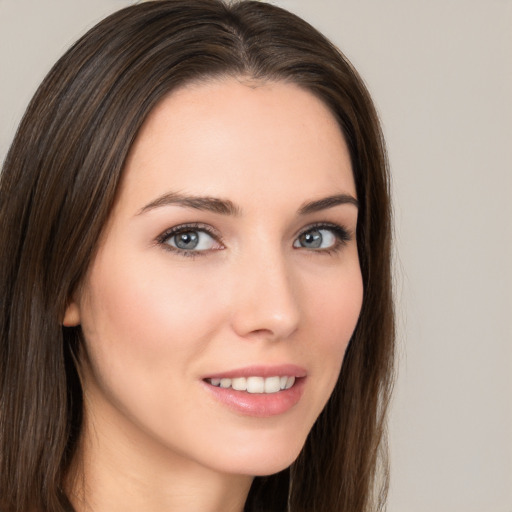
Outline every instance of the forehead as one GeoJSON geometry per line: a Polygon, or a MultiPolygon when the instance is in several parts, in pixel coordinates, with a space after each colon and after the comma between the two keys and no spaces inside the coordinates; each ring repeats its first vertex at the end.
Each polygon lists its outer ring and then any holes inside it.
{"type": "Polygon", "coordinates": [[[122,193],[135,192],[138,196],[160,194],[166,189],[214,195],[235,195],[241,199],[257,196],[262,198],[273,193],[289,193],[309,191],[312,195],[339,192],[356,194],[348,150],[338,123],[326,105],[314,95],[294,84],[279,82],[250,83],[232,78],[203,83],[191,84],[171,93],[158,104],[144,123],[127,159],[123,178],[122,193]]]}

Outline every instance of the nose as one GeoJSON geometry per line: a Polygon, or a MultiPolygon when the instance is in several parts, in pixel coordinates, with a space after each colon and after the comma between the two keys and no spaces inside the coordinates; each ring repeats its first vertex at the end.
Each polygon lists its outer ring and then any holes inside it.
{"type": "Polygon", "coordinates": [[[259,338],[273,340],[286,339],[295,332],[299,325],[300,315],[298,291],[298,284],[294,280],[292,270],[282,254],[270,254],[270,251],[258,251],[258,254],[242,259],[232,282],[232,313],[231,320],[233,330],[241,337],[254,339],[259,338]]]}

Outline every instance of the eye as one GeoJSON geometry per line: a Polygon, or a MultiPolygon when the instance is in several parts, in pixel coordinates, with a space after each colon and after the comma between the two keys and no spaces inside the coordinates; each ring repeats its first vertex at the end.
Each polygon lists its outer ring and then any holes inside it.
{"type": "Polygon", "coordinates": [[[193,226],[190,225],[184,226],[183,225],[172,228],[164,233],[158,238],[158,242],[171,250],[174,250],[183,254],[197,253],[212,250],[221,249],[222,245],[214,234],[210,233],[209,229],[205,227],[193,226]]]}
{"type": "Polygon", "coordinates": [[[292,247],[314,250],[327,251],[335,250],[339,248],[345,243],[350,240],[350,236],[346,229],[340,226],[334,225],[317,225],[319,226],[314,226],[302,232],[294,242],[292,247]]]}
{"type": "Polygon", "coordinates": [[[310,249],[326,249],[330,248],[334,246],[336,242],[336,237],[332,232],[327,229],[312,229],[301,234],[294,243],[294,247],[300,247],[310,249]]]}

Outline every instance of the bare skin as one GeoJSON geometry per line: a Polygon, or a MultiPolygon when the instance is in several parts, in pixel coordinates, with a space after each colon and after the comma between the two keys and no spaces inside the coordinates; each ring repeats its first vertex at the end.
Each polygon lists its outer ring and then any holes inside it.
{"type": "Polygon", "coordinates": [[[249,84],[241,80],[226,79],[181,88],[159,104],[146,121],[127,161],[117,201],[85,281],[66,311],[64,325],[81,325],[86,340],[81,362],[85,404],[85,426],[70,485],[73,503],[79,512],[167,512],[241,512],[254,476],[272,474],[290,465],[296,459],[312,426],[327,401],[338,378],[345,350],[359,316],[363,290],[356,243],[357,199],[348,150],[335,118],[318,98],[292,84],[272,83],[249,84]],[[226,405],[222,397],[242,396],[214,386],[210,377],[232,373],[268,372],[257,383],[273,373],[297,373],[291,391],[282,389],[265,398],[243,395],[242,404],[226,405]]]}

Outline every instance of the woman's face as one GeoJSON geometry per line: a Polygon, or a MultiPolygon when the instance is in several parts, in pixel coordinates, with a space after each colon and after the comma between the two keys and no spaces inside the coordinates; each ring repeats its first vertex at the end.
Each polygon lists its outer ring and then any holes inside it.
{"type": "Polygon", "coordinates": [[[187,86],[169,95],[150,115],[137,138],[127,162],[117,200],[86,278],[66,313],[64,325],[81,324],[85,340],[82,369],[87,424],[96,437],[152,457],[161,457],[173,464],[186,463],[224,473],[255,475],[275,473],[293,462],[337,382],[345,350],[358,319],[363,291],[356,241],[357,201],[349,154],[336,120],[320,100],[294,85],[282,83],[245,83],[234,78],[187,86]]]}

